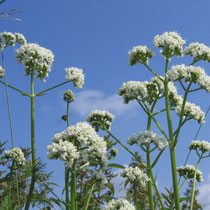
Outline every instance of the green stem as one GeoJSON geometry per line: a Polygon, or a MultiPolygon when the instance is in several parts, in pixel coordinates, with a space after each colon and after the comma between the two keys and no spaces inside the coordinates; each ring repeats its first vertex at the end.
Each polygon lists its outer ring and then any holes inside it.
{"type": "MultiPolygon", "coordinates": [[[[14,148],[14,143],[13,132],[12,125],[11,112],[9,100],[8,89],[6,85],[5,87],[6,94],[7,104],[8,112],[9,120],[10,130],[11,138],[12,148],[14,148]]],[[[7,82],[6,74],[5,65],[3,51],[1,51],[2,62],[2,66],[4,70],[4,80],[6,84],[7,82]]]]}
{"type": "Polygon", "coordinates": [[[193,210],[193,206],[194,202],[195,191],[196,177],[196,173],[198,169],[198,167],[202,158],[202,155],[201,155],[198,161],[196,166],[194,175],[193,184],[192,194],[191,201],[190,210],[193,210]]]}
{"type": "Polygon", "coordinates": [[[163,152],[164,152],[165,148],[161,150],[156,158],[152,164],[151,168],[153,168],[156,164],[163,152]]]}
{"type": "Polygon", "coordinates": [[[197,88],[189,91],[189,92],[193,92],[198,90],[205,89],[201,87],[199,88],[197,88]]]}
{"type": "Polygon", "coordinates": [[[158,197],[158,199],[162,208],[163,209],[164,209],[164,205],[163,205],[161,197],[156,184],[155,180],[153,176],[153,174],[151,174],[151,177],[153,185],[155,189],[156,193],[158,197]]]}
{"type": "Polygon", "coordinates": [[[0,83],[4,84],[6,87],[10,87],[12,89],[22,94],[22,95],[30,97],[30,95],[29,94],[18,89],[8,84],[6,83],[8,82],[4,82],[0,80],[0,83]]]}
{"type": "Polygon", "coordinates": [[[92,195],[92,193],[95,185],[94,183],[91,187],[91,189],[89,193],[85,203],[85,207],[84,210],[88,210],[88,206],[90,201],[90,199],[92,195]]]}
{"type": "MultiPolygon", "coordinates": [[[[173,182],[174,195],[175,203],[176,210],[180,210],[179,193],[177,179],[176,161],[175,152],[175,147],[173,147],[174,140],[173,137],[173,132],[171,116],[169,100],[169,96],[168,83],[169,82],[167,78],[166,77],[164,82],[165,96],[165,101],[167,117],[168,126],[169,136],[170,154],[171,161],[171,165],[173,182]]],[[[167,58],[166,61],[165,73],[166,75],[168,71],[168,67],[169,61],[167,58]]]]}
{"type": "Polygon", "coordinates": [[[133,187],[134,189],[134,197],[136,210],[141,210],[141,208],[138,202],[136,188],[135,184],[133,187]]]}
{"type": "MultiPolygon", "coordinates": [[[[15,171],[15,175],[16,185],[17,195],[18,209],[21,210],[20,199],[19,185],[18,179],[18,175],[17,171],[15,171]]],[[[16,168],[16,167],[15,166],[15,168],[16,168]]]]}
{"type": "MultiPolygon", "coordinates": [[[[5,87],[7,102],[8,113],[9,119],[10,130],[11,138],[12,148],[14,148],[14,143],[13,130],[12,125],[11,112],[9,100],[9,97],[7,85],[5,85],[5,87]]],[[[18,182],[17,171],[15,171],[15,175],[17,194],[18,207],[20,210],[20,198],[19,191],[18,182]]],[[[2,66],[4,70],[4,78],[5,84],[7,84],[7,80],[6,73],[5,64],[3,51],[1,51],[2,62],[2,66]]]]}
{"type": "MultiPolygon", "coordinates": [[[[151,177],[152,173],[151,162],[150,149],[150,145],[148,145],[147,148],[147,153],[146,151],[147,157],[147,174],[149,178],[148,185],[147,183],[148,190],[149,202],[150,210],[154,210],[154,206],[153,193],[152,186],[151,177]]],[[[150,114],[148,117],[147,128],[147,130],[150,131],[151,129],[151,116],[150,114]]],[[[152,113],[154,109],[156,102],[155,102],[152,107],[150,113],[151,111],[151,115],[152,113]]]]}
{"type": "Polygon", "coordinates": [[[185,92],[183,102],[181,111],[180,118],[177,130],[176,129],[176,134],[173,146],[175,147],[177,143],[178,139],[179,133],[183,124],[182,119],[183,121],[184,113],[185,106],[187,99],[187,97],[189,92],[188,92],[192,84],[193,83],[189,83],[189,84],[185,92]]]}
{"type": "MultiPolygon", "coordinates": [[[[157,121],[147,106],[145,102],[143,102],[145,106],[146,111],[147,109],[146,113],[148,113],[148,114],[152,119],[157,126],[161,132],[166,138],[167,140],[168,138],[166,134],[163,130],[162,128],[157,121]]],[[[143,106],[140,102],[138,103],[142,106],[143,106]]]]}
{"type": "Polygon", "coordinates": [[[52,87],[40,92],[36,94],[35,95],[35,96],[39,96],[44,95],[42,94],[48,91],[56,88],[63,85],[68,83],[69,82],[71,81],[67,81],[62,83],[61,83],[52,87]]]}
{"type": "Polygon", "coordinates": [[[141,163],[144,168],[146,168],[146,166],[141,160],[141,159],[132,152],[122,143],[121,142],[120,140],[119,140],[113,135],[109,132],[110,131],[105,128],[102,128],[113,138],[125,149],[140,163],[141,163]]]}
{"type": "Polygon", "coordinates": [[[69,170],[66,166],[65,169],[65,189],[66,203],[66,210],[70,210],[70,206],[69,191],[69,170]]]}
{"type": "Polygon", "coordinates": [[[147,67],[150,72],[151,72],[156,76],[162,81],[164,80],[153,70],[146,64],[145,65],[144,63],[145,67],[147,67]]]}
{"type": "Polygon", "coordinates": [[[28,210],[30,206],[30,204],[33,194],[35,183],[35,179],[36,173],[35,169],[36,165],[36,161],[35,144],[35,103],[34,86],[34,70],[32,70],[31,75],[31,143],[32,161],[32,172],[31,183],[28,196],[27,197],[26,205],[25,206],[25,210],[28,210]]]}
{"type": "Polygon", "coordinates": [[[149,149],[150,151],[150,145],[148,145],[147,148],[147,174],[149,178],[148,185],[147,183],[148,190],[149,202],[150,210],[154,210],[154,206],[153,195],[152,187],[151,176],[152,172],[151,165],[151,159],[149,149]]]}
{"type": "Polygon", "coordinates": [[[75,160],[72,166],[71,177],[71,210],[76,210],[76,162],[75,160]]]}
{"type": "Polygon", "coordinates": [[[67,102],[67,127],[69,127],[69,104],[71,103],[67,102]]]}
{"type": "Polygon", "coordinates": [[[10,169],[10,174],[9,185],[8,200],[8,209],[12,209],[11,200],[12,200],[11,197],[12,183],[12,173],[14,164],[14,160],[12,163],[12,167],[10,169]]]}
{"type": "Polygon", "coordinates": [[[185,178],[183,182],[181,184],[179,188],[179,192],[180,191],[185,182],[189,179],[187,178],[185,178]]]}
{"type": "MultiPolygon", "coordinates": [[[[65,167],[65,186],[66,202],[66,210],[70,210],[70,205],[69,190],[69,168],[65,167]]],[[[67,127],[69,127],[69,102],[67,102],[67,127]]]]}

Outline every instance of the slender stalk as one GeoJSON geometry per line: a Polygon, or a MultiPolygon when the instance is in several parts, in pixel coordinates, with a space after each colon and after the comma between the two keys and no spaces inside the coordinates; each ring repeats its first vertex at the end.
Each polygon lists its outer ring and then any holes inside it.
{"type": "Polygon", "coordinates": [[[193,83],[189,83],[189,84],[185,92],[183,102],[181,111],[180,118],[178,126],[176,133],[175,139],[174,142],[174,147],[176,146],[178,139],[179,133],[181,129],[183,123],[182,122],[184,115],[184,110],[187,99],[188,93],[190,92],[188,92],[192,84],[193,83]]]}
{"type": "Polygon", "coordinates": [[[138,202],[136,188],[135,184],[133,187],[134,189],[134,197],[136,210],[141,210],[141,208],[138,202]]]}
{"type": "Polygon", "coordinates": [[[145,106],[145,108],[141,103],[137,98],[137,100],[140,105],[144,110],[152,119],[157,126],[161,132],[166,138],[167,140],[168,138],[166,134],[163,130],[162,128],[153,115],[150,111],[145,102],[143,102],[145,106]]]}
{"type": "Polygon", "coordinates": [[[180,191],[185,182],[189,179],[185,178],[183,182],[181,184],[179,188],[179,192],[180,191]]]}
{"type": "Polygon", "coordinates": [[[201,87],[199,88],[193,89],[188,92],[193,92],[198,90],[205,89],[201,87]]]}
{"type": "Polygon", "coordinates": [[[194,176],[193,185],[192,194],[191,201],[190,210],[193,210],[193,206],[194,202],[195,191],[196,177],[196,173],[198,169],[198,167],[202,158],[202,154],[199,158],[199,159],[196,166],[194,176]]]}
{"type": "Polygon", "coordinates": [[[34,72],[32,69],[31,76],[31,142],[32,160],[32,172],[31,183],[28,196],[27,197],[26,205],[25,206],[25,210],[28,210],[30,206],[30,204],[33,194],[35,183],[35,170],[36,162],[35,145],[35,103],[34,86],[34,72]]]}
{"type": "Polygon", "coordinates": [[[68,167],[65,167],[65,191],[66,201],[65,206],[66,204],[66,210],[70,210],[70,206],[69,191],[69,171],[68,167]]]}
{"type": "Polygon", "coordinates": [[[71,210],[76,210],[76,162],[75,160],[72,166],[71,179],[71,210]]]}
{"type": "MultiPolygon", "coordinates": [[[[13,132],[12,123],[11,112],[9,98],[8,89],[7,87],[8,85],[5,85],[6,96],[7,100],[7,106],[8,110],[9,122],[10,128],[11,140],[12,148],[14,148],[14,141],[13,132]]],[[[18,175],[16,169],[15,171],[15,175],[16,185],[17,195],[18,207],[20,210],[20,197],[19,192],[18,177],[17,177],[18,175]]],[[[6,74],[5,63],[4,58],[3,49],[1,50],[2,66],[4,70],[4,78],[5,84],[7,84],[7,79],[6,74]]]]}
{"type": "Polygon", "coordinates": [[[67,81],[62,83],[61,83],[52,87],[40,92],[36,94],[35,95],[35,96],[39,96],[43,95],[43,93],[47,92],[58,87],[63,85],[71,81],[67,81]]]}
{"type": "Polygon", "coordinates": [[[150,151],[150,145],[148,145],[147,148],[147,174],[149,178],[148,185],[147,183],[148,190],[149,202],[150,210],[154,210],[154,206],[153,195],[152,187],[151,176],[152,172],[151,167],[151,159],[149,149],[150,151]]]}
{"type": "Polygon", "coordinates": [[[164,80],[153,70],[146,64],[143,65],[148,68],[148,70],[154,74],[156,76],[162,81],[164,80]]]}
{"type": "MultiPolygon", "coordinates": [[[[15,170],[15,175],[16,187],[17,195],[18,209],[21,210],[20,203],[20,198],[19,185],[18,178],[18,174],[17,170],[15,170]]],[[[16,164],[15,167],[16,168],[16,164]]]]}
{"type": "Polygon", "coordinates": [[[4,84],[6,87],[10,87],[12,89],[22,94],[22,95],[30,97],[30,95],[29,94],[18,89],[8,84],[6,83],[8,82],[4,82],[0,80],[0,83],[4,84]]]}
{"type": "Polygon", "coordinates": [[[12,183],[12,175],[14,163],[14,160],[12,163],[12,167],[10,169],[10,174],[9,185],[8,200],[8,209],[12,209],[11,200],[12,200],[11,197],[12,183]]]}
{"type": "MultiPolygon", "coordinates": [[[[167,110],[166,109],[162,109],[164,110],[161,110],[155,113],[153,113],[153,117],[154,116],[163,112],[167,110]]],[[[172,109],[170,110],[174,110],[176,109],[172,109]]]]}
{"type": "MultiPolygon", "coordinates": [[[[66,210],[70,210],[70,205],[69,190],[69,168],[67,167],[65,167],[65,188],[66,204],[66,210]]],[[[67,102],[67,127],[69,127],[69,102],[67,102]]]]}
{"type": "Polygon", "coordinates": [[[163,209],[164,209],[164,205],[163,205],[161,197],[156,184],[155,180],[153,176],[153,174],[151,174],[151,179],[154,187],[157,195],[158,197],[158,199],[162,208],[163,209]]]}
{"type": "Polygon", "coordinates": [[[113,138],[125,149],[140,163],[141,163],[144,168],[146,168],[146,166],[141,160],[141,159],[132,152],[122,143],[121,142],[120,140],[119,140],[113,135],[109,132],[110,131],[105,128],[102,128],[113,138]]]}
{"type": "MultiPolygon", "coordinates": [[[[171,116],[169,100],[168,87],[168,80],[166,77],[164,82],[165,96],[165,101],[167,117],[168,126],[169,136],[170,153],[171,163],[172,175],[173,181],[174,197],[176,210],[180,210],[179,193],[178,185],[177,180],[176,162],[175,152],[175,148],[173,145],[174,141],[173,136],[173,130],[171,116]]],[[[166,61],[165,73],[166,75],[168,71],[168,67],[169,61],[167,58],[166,61]]]]}
{"type": "Polygon", "coordinates": [[[153,168],[156,164],[160,157],[164,151],[166,149],[162,149],[159,153],[158,155],[152,164],[151,168],[153,168]]]}
{"type": "MultiPolygon", "coordinates": [[[[150,210],[154,210],[154,205],[153,194],[152,185],[151,176],[152,172],[151,163],[150,148],[150,145],[148,145],[147,148],[147,153],[146,151],[147,157],[147,174],[149,178],[148,184],[147,185],[148,189],[148,193],[149,201],[150,210]]],[[[148,131],[151,130],[151,115],[148,116],[147,129],[148,131]]],[[[152,113],[154,109],[156,103],[154,103],[152,107],[150,112],[152,113]]]]}
{"type": "Polygon", "coordinates": [[[88,206],[90,201],[90,199],[92,195],[92,193],[95,185],[94,183],[91,187],[91,189],[87,198],[86,203],[85,201],[85,206],[84,210],[88,210],[88,206]]]}
{"type": "MultiPolygon", "coordinates": [[[[12,148],[14,148],[14,143],[13,132],[12,125],[11,112],[9,100],[8,89],[6,85],[5,86],[6,96],[7,102],[8,112],[9,120],[10,130],[11,138],[12,148]]],[[[1,51],[2,65],[2,66],[4,70],[4,80],[6,84],[7,82],[6,73],[5,69],[5,65],[3,51],[1,51]]]]}

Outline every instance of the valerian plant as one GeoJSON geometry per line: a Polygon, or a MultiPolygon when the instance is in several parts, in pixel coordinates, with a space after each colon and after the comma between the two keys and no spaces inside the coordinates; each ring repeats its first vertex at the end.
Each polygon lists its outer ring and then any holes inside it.
{"type": "MultiPolygon", "coordinates": [[[[65,183],[64,189],[65,193],[65,201],[56,195],[43,177],[42,170],[45,166],[40,159],[36,157],[35,124],[35,99],[47,92],[68,83],[72,82],[75,88],[83,88],[84,78],[83,70],[75,67],[66,68],[66,81],[37,93],[34,86],[35,79],[45,82],[50,72],[54,59],[54,55],[50,50],[33,43],[28,43],[22,34],[3,32],[0,36],[0,43],[2,59],[2,65],[0,69],[0,78],[5,79],[0,81],[6,89],[10,123],[12,149],[5,153],[4,157],[13,162],[10,168],[10,174],[14,173],[19,165],[26,168],[30,177],[30,186],[24,207],[27,210],[36,204],[34,197],[36,190],[36,185],[40,183],[45,186],[45,190],[54,196],[53,200],[48,200],[48,205],[52,206],[51,201],[57,204],[61,209],[63,205],[66,210],[92,209],[89,204],[95,194],[109,188],[112,194],[108,200],[106,196],[107,203],[103,203],[104,209],[114,210],[118,209],[125,210],[148,208],[154,210],[158,205],[160,209],[173,209],[180,210],[181,204],[185,199],[180,197],[180,191],[187,180],[192,179],[193,181],[190,209],[193,209],[196,181],[203,182],[202,173],[198,168],[201,160],[210,156],[210,143],[205,140],[201,141],[195,140],[189,145],[189,150],[195,150],[198,157],[197,166],[187,165],[177,167],[176,148],[179,144],[181,130],[186,123],[194,119],[200,124],[205,123],[205,113],[196,105],[187,101],[189,95],[193,92],[203,90],[210,93],[210,78],[202,67],[196,65],[201,59],[210,63],[210,48],[201,43],[192,43],[187,47],[183,49],[185,42],[177,32],[168,32],[155,36],[153,41],[156,48],[161,48],[160,52],[165,60],[165,68],[162,72],[162,75],[158,75],[156,70],[149,66],[149,59],[154,58],[154,53],[146,46],[135,46],[129,52],[129,66],[141,64],[155,76],[149,81],[125,81],[116,93],[123,98],[123,102],[127,104],[131,101],[136,101],[147,116],[146,130],[131,135],[127,140],[128,146],[137,145],[138,150],[145,153],[145,161],[135,152],[130,149],[117,138],[111,131],[111,125],[114,119],[114,115],[105,110],[93,110],[85,121],[70,126],[69,119],[69,111],[70,105],[75,99],[74,94],[70,89],[63,94],[63,99],[66,103],[66,129],[55,134],[52,140],[52,144],[48,146],[47,158],[64,161],[65,169],[64,173],[65,183]],[[29,98],[31,110],[31,161],[25,161],[24,156],[19,148],[14,148],[14,143],[8,93],[8,87],[29,98]],[[20,48],[16,50],[16,60],[25,66],[24,76],[30,76],[30,93],[25,92],[7,83],[3,50],[9,46],[13,46],[20,44],[20,48]],[[166,188],[168,196],[159,191],[153,171],[167,147],[170,152],[171,174],[173,186],[171,191],[166,188]],[[125,187],[133,190],[131,202],[125,199],[115,199],[113,185],[105,176],[110,167],[117,167],[123,169],[121,175],[125,181],[125,187]],[[126,167],[116,164],[108,164],[117,154],[117,150],[111,147],[118,143],[142,166],[126,167]],[[184,64],[176,65],[170,65],[174,56],[182,56],[189,55],[193,57],[192,63],[188,66],[184,64]],[[139,190],[141,188],[148,189],[143,191],[147,194],[148,205],[142,206],[139,190]],[[77,187],[83,173],[87,175],[87,179],[81,180],[89,183],[83,185],[85,197],[77,187]],[[160,113],[166,115],[167,129],[163,128],[157,117],[160,113]],[[175,85],[176,83],[180,84],[184,92],[183,96],[179,94],[175,85]],[[164,100],[164,106],[158,110],[157,105],[160,100],[164,100]],[[178,125],[171,116],[173,111],[177,114],[178,125]],[[177,174],[185,179],[180,185],[177,179],[177,174]],[[159,133],[155,133],[153,126],[158,127],[159,133]],[[101,136],[100,130],[104,130],[106,135],[101,136]],[[80,197],[84,198],[83,202],[79,201],[80,197]]],[[[11,206],[12,194],[9,190],[7,202],[10,209],[11,206]]],[[[17,196],[19,188],[16,178],[17,196]]],[[[7,182],[12,186],[12,178],[7,182]]],[[[17,206],[21,209],[20,199],[17,206]]],[[[36,203],[42,203],[41,199],[36,203]]],[[[44,195],[40,193],[37,197],[44,195]]]]}
{"type": "MultiPolygon", "coordinates": [[[[146,153],[146,164],[143,163],[141,159],[126,146],[116,137],[112,134],[107,126],[112,120],[111,118],[106,118],[106,121],[98,120],[101,129],[105,131],[131,154],[138,161],[143,165],[147,172],[148,177],[147,182],[149,202],[149,209],[154,210],[153,189],[155,189],[158,199],[159,204],[163,210],[165,207],[163,201],[166,197],[159,193],[153,174],[152,170],[168,145],[170,152],[171,167],[173,186],[173,199],[170,208],[179,210],[181,201],[179,192],[184,182],[178,187],[177,174],[177,169],[180,176],[184,175],[185,179],[193,178],[194,182],[190,209],[193,209],[194,191],[196,181],[202,181],[202,175],[198,168],[200,161],[205,157],[209,157],[209,154],[204,156],[204,152],[209,152],[208,142],[202,143],[197,143],[195,147],[190,146],[190,149],[195,148],[199,158],[196,168],[193,166],[176,167],[176,147],[180,138],[180,133],[181,129],[185,123],[192,119],[196,120],[201,124],[205,123],[205,113],[196,105],[187,101],[188,95],[193,92],[203,90],[210,93],[210,78],[205,72],[203,68],[195,65],[199,60],[209,61],[210,57],[210,48],[202,44],[196,43],[192,43],[183,50],[183,46],[185,42],[177,32],[166,32],[161,35],[156,35],[153,41],[156,48],[161,48],[160,53],[165,59],[165,69],[162,75],[158,75],[156,71],[149,66],[149,59],[153,58],[154,54],[147,46],[135,46],[129,53],[129,65],[133,66],[139,63],[143,65],[155,76],[149,81],[132,81],[124,82],[118,92],[118,95],[123,97],[124,104],[128,104],[132,100],[136,101],[148,116],[147,126],[147,130],[134,134],[126,140],[129,145],[137,144],[142,151],[146,153]],[[188,67],[184,64],[172,66],[168,66],[174,56],[183,56],[184,54],[194,57],[192,62],[188,67]],[[165,131],[156,117],[159,114],[165,112],[168,127],[168,131],[165,131]],[[157,102],[162,99],[166,100],[162,110],[155,111],[157,102]],[[174,129],[175,123],[171,117],[173,110],[179,117],[177,129],[174,129]],[[184,97],[179,95],[174,82],[179,82],[184,92],[184,97]],[[152,120],[157,127],[162,135],[154,133],[151,129],[151,124],[152,120]],[[159,152],[155,159],[151,163],[151,153],[155,151],[157,147],[159,152]],[[203,150],[199,153],[198,151],[200,144],[205,145],[203,150]]],[[[97,125],[96,121],[97,117],[97,112],[93,120],[93,112],[88,119],[93,126],[97,125]]],[[[136,201],[135,201],[136,209],[142,209],[136,201]]],[[[127,179],[132,185],[133,179],[127,179]]],[[[134,176],[130,170],[130,177],[134,176]]],[[[139,179],[141,180],[141,173],[139,172],[139,179]]],[[[104,114],[100,116],[104,120],[104,114]]]]}

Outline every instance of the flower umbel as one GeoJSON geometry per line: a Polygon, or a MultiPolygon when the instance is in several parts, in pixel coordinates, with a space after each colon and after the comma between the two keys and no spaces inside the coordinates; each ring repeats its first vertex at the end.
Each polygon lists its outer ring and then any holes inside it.
{"type": "Polygon", "coordinates": [[[182,49],[183,51],[183,45],[185,44],[185,40],[183,40],[179,34],[175,32],[166,32],[161,35],[156,35],[153,40],[155,47],[164,49],[159,52],[166,58],[170,59],[173,55],[182,56],[183,54],[182,49]]]}
{"type": "Polygon", "coordinates": [[[127,143],[130,145],[136,144],[140,146],[144,146],[143,145],[147,146],[151,144],[151,143],[155,144],[156,148],[157,146],[159,150],[163,150],[164,148],[168,146],[168,142],[164,136],[156,134],[151,131],[143,131],[145,132],[140,132],[136,134],[134,134],[130,137],[127,139],[127,143]]]}
{"type": "Polygon", "coordinates": [[[107,111],[103,110],[95,110],[91,112],[87,118],[87,122],[89,122],[94,129],[98,132],[100,128],[101,129],[105,129],[110,130],[111,124],[112,120],[113,122],[114,116],[115,115],[113,115],[107,111]]]}
{"type": "Polygon", "coordinates": [[[189,149],[192,150],[199,150],[203,153],[210,152],[210,143],[204,140],[202,141],[197,140],[193,140],[189,146],[189,149]]]}
{"type": "Polygon", "coordinates": [[[78,68],[72,67],[68,68],[65,68],[66,74],[66,79],[74,83],[74,87],[77,88],[82,88],[82,87],[84,84],[84,77],[83,70],[78,68]]]}
{"type": "Polygon", "coordinates": [[[131,184],[138,185],[142,185],[140,186],[144,187],[148,184],[147,183],[149,180],[148,176],[140,169],[137,167],[127,167],[121,172],[121,176],[127,181],[128,180],[131,184]]]}
{"type": "Polygon", "coordinates": [[[49,159],[59,159],[65,161],[66,168],[73,164],[74,160],[79,158],[79,153],[76,148],[73,144],[67,141],[58,140],[60,141],[57,143],[53,143],[52,145],[48,145],[48,150],[47,155],[49,159]]]}
{"type": "Polygon", "coordinates": [[[74,101],[74,94],[71,90],[67,90],[64,94],[63,96],[63,100],[68,103],[70,103],[74,101]]]}
{"type": "Polygon", "coordinates": [[[41,81],[45,81],[45,77],[48,77],[48,74],[51,70],[52,62],[54,61],[54,57],[53,53],[49,50],[45,48],[41,47],[37,44],[30,43],[28,44],[22,45],[16,52],[16,57],[18,60],[18,62],[25,65],[25,75],[27,76],[31,74],[33,72],[31,71],[37,72],[37,79],[38,77],[41,81]]]}
{"type": "MultiPolygon", "coordinates": [[[[194,177],[195,171],[195,167],[192,165],[185,165],[187,166],[183,166],[177,167],[177,171],[179,174],[179,176],[183,176],[184,178],[193,179],[194,177]]],[[[202,176],[202,172],[199,170],[197,170],[196,173],[196,179],[198,182],[202,182],[204,181],[202,176]]]]}
{"type": "Polygon", "coordinates": [[[126,200],[116,199],[118,200],[113,200],[108,203],[105,207],[104,210],[135,210],[135,207],[126,200]]]}
{"type": "Polygon", "coordinates": [[[210,48],[203,44],[204,43],[193,42],[187,47],[185,47],[184,52],[184,54],[189,55],[193,57],[194,57],[195,62],[196,61],[203,60],[209,62],[210,62],[210,48]]]}
{"type": "Polygon", "coordinates": [[[26,160],[22,151],[20,148],[13,148],[13,149],[6,151],[5,152],[4,158],[5,157],[7,159],[11,159],[17,163],[17,165],[24,165],[24,164],[26,160]]]}
{"type": "Polygon", "coordinates": [[[135,48],[134,46],[130,52],[129,50],[129,65],[133,66],[134,65],[137,63],[148,64],[149,57],[150,58],[152,58],[154,54],[149,48],[146,47],[148,46],[135,46],[135,48]]]}

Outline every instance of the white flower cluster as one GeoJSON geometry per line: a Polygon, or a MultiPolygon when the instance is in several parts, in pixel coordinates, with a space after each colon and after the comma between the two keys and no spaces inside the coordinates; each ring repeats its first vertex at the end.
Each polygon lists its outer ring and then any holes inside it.
{"type": "Polygon", "coordinates": [[[0,33],[0,44],[1,48],[4,48],[8,46],[15,46],[15,43],[21,44],[23,44],[21,45],[26,44],[26,42],[27,42],[25,38],[22,34],[18,33],[14,33],[14,34],[10,32],[4,32],[0,33]]]}
{"type": "Polygon", "coordinates": [[[123,96],[124,102],[126,104],[130,103],[128,102],[135,99],[139,98],[145,98],[147,95],[147,90],[146,85],[148,82],[133,81],[129,81],[127,82],[122,84],[122,86],[117,93],[119,96],[123,96]]]}
{"type": "Polygon", "coordinates": [[[41,81],[45,81],[45,77],[47,77],[49,72],[51,71],[52,62],[54,61],[54,57],[53,53],[49,50],[45,48],[41,47],[37,44],[31,43],[23,45],[16,51],[16,59],[17,57],[19,63],[24,64],[26,68],[25,69],[25,74],[26,76],[31,74],[32,70],[37,72],[37,79],[38,77],[41,81]]]}
{"type": "Polygon", "coordinates": [[[200,151],[204,153],[206,152],[210,152],[210,144],[209,142],[204,140],[202,141],[197,140],[193,140],[189,146],[190,151],[191,150],[195,150],[199,149],[200,151]]]}
{"type": "MultiPolygon", "coordinates": [[[[177,167],[177,171],[179,174],[179,176],[184,176],[182,177],[190,179],[194,178],[195,171],[195,167],[192,165],[185,165],[187,166],[183,166],[177,167]]],[[[198,182],[202,182],[204,181],[202,176],[202,172],[199,170],[197,170],[196,173],[196,179],[198,182]]]]}
{"type": "Polygon", "coordinates": [[[185,47],[184,52],[184,54],[189,55],[195,58],[193,59],[197,61],[199,60],[203,60],[209,62],[210,62],[210,48],[203,44],[204,43],[193,42],[187,47],[185,47]]]}
{"type": "Polygon", "coordinates": [[[6,151],[5,152],[4,158],[5,157],[7,159],[11,159],[17,163],[17,165],[24,165],[26,160],[22,151],[20,148],[13,148],[13,149],[6,151]]]}
{"type": "Polygon", "coordinates": [[[17,43],[23,45],[27,43],[26,39],[25,38],[22,34],[18,33],[14,33],[16,40],[17,43]]]}
{"type": "Polygon", "coordinates": [[[48,150],[47,155],[49,159],[59,159],[65,161],[66,168],[73,164],[74,160],[78,159],[79,157],[79,153],[76,148],[73,144],[67,141],[58,140],[60,141],[57,143],[53,143],[52,145],[48,145],[48,150]]]}
{"type": "Polygon", "coordinates": [[[0,77],[1,79],[4,75],[4,71],[5,72],[2,66],[0,66],[0,77]]]}
{"type": "Polygon", "coordinates": [[[168,142],[164,136],[163,135],[159,135],[155,133],[152,131],[143,131],[145,132],[140,132],[136,134],[134,134],[130,137],[127,139],[127,143],[130,145],[136,144],[140,146],[146,145],[147,146],[151,144],[152,143],[157,146],[159,150],[162,150],[168,146],[168,142]]]}
{"type": "Polygon", "coordinates": [[[183,40],[179,34],[175,32],[166,32],[161,35],[156,35],[153,40],[155,47],[160,48],[164,48],[160,52],[163,56],[170,59],[173,55],[182,56],[183,54],[183,45],[185,44],[185,40],[183,40]]]}
{"type": "MultiPolygon", "coordinates": [[[[142,82],[138,81],[132,81],[124,82],[122,86],[117,93],[119,96],[123,96],[124,102],[126,104],[127,104],[132,100],[138,99],[142,101],[145,101],[150,105],[156,100],[164,95],[164,83],[159,78],[155,77],[151,79],[151,82],[146,81],[142,82]]],[[[172,96],[177,95],[177,90],[175,86],[174,86],[172,82],[170,82],[168,83],[169,89],[169,94],[171,99],[175,97],[172,96]]],[[[163,77],[160,78],[164,79],[163,77]]]]}
{"type": "Polygon", "coordinates": [[[106,165],[108,162],[107,152],[107,148],[106,143],[102,137],[99,137],[94,128],[90,126],[87,122],[79,122],[77,124],[67,128],[67,129],[59,133],[55,134],[53,139],[51,140],[55,143],[59,143],[61,141],[66,141],[72,143],[76,148],[78,152],[79,150],[79,157],[77,162],[80,164],[83,164],[94,161],[101,164],[102,165],[106,165]]]}
{"type": "Polygon", "coordinates": [[[73,82],[74,83],[74,87],[77,88],[82,88],[82,87],[84,84],[84,77],[83,70],[78,68],[72,67],[68,68],[65,68],[66,74],[66,79],[73,82]]]}
{"type": "Polygon", "coordinates": [[[94,181],[100,185],[104,186],[104,184],[105,186],[108,182],[104,174],[100,171],[96,171],[93,175],[92,177],[94,181]]]}
{"type": "Polygon", "coordinates": [[[140,186],[144,187],[146,186],[148,181],[149,181],[149,179],[146,173],[145,173],[140,169],[137,167],[126,167],[121,173],[121,175],[124,179],[125,177],[126,182],[128,181],[132,184],[136,185],[140,185],[140,186]]]}
{"type": "Polygon", "coordinates": [[[118,200],[114,200],[110,201],[107,205],[106,204],[104,210],[135,210],[135,207],[126,200],[116,199],[118,200]]]}
{"type": "Polygon", "coordinates": [[[74,94],[71,90],[67,90],[64,94],[63,96],[63,100],[68,103],[70,103],[74,101],[74,94]]]}
{"type": "Polygon", "coordinates": [[[183,64],[181,65],[172,66],[171,70],[169,71],[167,75],[170,80],[175,81],[183,79],[187,82],[197,83],[208,92],[210,92],[210,76],[209,76],[206,74],[204,69],[200,67],[190,66],[186,66],[183,64]]]}
{"type": "Polygon", "coordinates": [[[113,122],[114,116],[115,115],[113,115],[107,111],[105,110],[96,110],[92,111],[89,115],[86,120],[90,123],[93,128],[98,132],[100,128],[102,129],[106,128],[104,129],[110,130],[111,124],[112,120],[113,122]]]}
{"type": "MultiPolygon", "coordinates": [[[[188,102],[186,102],[184,109],[184,116],[187,117],[194,119],[198,121],[198,123],[203,124],[205,123],[205,114],[200,108],[200,106],[196,106],[195,104],[188,102]]],[[[175,110],[178,115],[180,116],[181,114],[182,109],[183,99],[180,97],[177,105],[175,110]]]]}
{"type": "Polygon", "coordinates": [[[133,66],[134,65],[137,63],[148,64],[149,57],[150,58],[152,58],[154,54],[147,46],[136,46],[134,47],[133,47],[131,51],[128,52],[129,56],[129,65],[133,66]]]}

